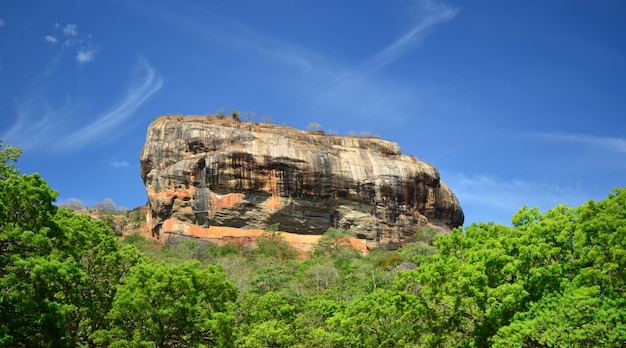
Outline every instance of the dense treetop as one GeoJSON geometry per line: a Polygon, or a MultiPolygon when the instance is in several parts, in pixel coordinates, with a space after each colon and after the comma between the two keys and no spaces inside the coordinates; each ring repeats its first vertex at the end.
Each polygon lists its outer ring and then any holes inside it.
{"type": "Polygon", "coordinates": [[[56,194],[38,174],[20,174],[14,164],[21,150],[0,144],[0,347],[210,347],[489,347],[618,347],[626,345],[626,189],[615,189],[604,201],[590,201],[578,207],[559,206],[542,213],[536,208],[523,207],[513,216],[511,226],[483,223],[456,229],[451,234],[435,236],[431,231],[417,231],[417,241],[397,251],[374,250],[363,256],[343,242],[350,232],[330,228],[308,258],[301,261],[273,226],[259,239],[257,248],[220,247],[200,240],[182,240],[159,248],[139,236],[116,237],[107,224],[54,205],[56,194]]]}

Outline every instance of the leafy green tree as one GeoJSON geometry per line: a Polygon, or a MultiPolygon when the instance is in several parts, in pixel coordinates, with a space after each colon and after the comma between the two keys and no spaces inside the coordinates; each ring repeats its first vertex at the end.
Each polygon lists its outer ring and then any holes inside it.
{"type": "Polygon", "coordinates": [[[286,242],[279,231],[278,233],[278,223],[270,226],[256,239],[257,253],[269,257],[274,257],[283,262],[294,259],[298,256],[298,252],[294,249],[291,246],[287,241],[286,242]]]}
{"type": "Polygon", "coordinates": [[[314,261],[301,264],[304,266],[300,276],[300,284],[302,284],[307,291],[308,294],[314,294],[318,295],[332,288],[340,286],[340,275],[331,259],[319,259],[314,261]]]}
{"type": "Polygon", "coordinates": [[[164,263],[144,262],[133,268],[116,293],[113,307],[108,316],[112,323],[111,330],[98,332],[99,344],[111,344],[116,347],[135,346],[152,346],[161,347],[184,346],[188,347],[217,346],[227,347],[233,345],[233,335],[234,315],[232,306],[237,296],[237,291],[219,266],[209,266],[201,269],[198,262],[188,262],[172,266],[164,263]]]}
{"type": "Polygon", "coordinates": [[[431,260],[433,255],[438,251],[435,247],[422,242],[414,242],[406,245],[399,249],[397,253],[405,262],[410,262],[415,264],[419,266],[420,265],[431,260]]]}
{"type": "Polygon", "coordinates": [[[528,229],[535,225],[541,233],[550,229],[562,251],[552,255],[562,255],[566,281],[561,282],[559,289],[542,297],[527,310],[516,313],[510,325],[499,330],[494,341],[494,346],[510,345],[514,346],[579,347],[607,347],[622,346],[626,339],[626,299],[626,272],[624,268],[626,262],[626,189],[616,189],[607,199],[598,202],[590,201],[573,210],[573,214],[568,216],[569,228],[554,228],[553,222],[562,216],[565,207],[560,206],[542,215],[535,210],[530,212],[523,210],[515,216],[515,223],[528,229]]]}
{"type": "Polygon", "coordinates": [[[231,115],[235,121],[240,122],[241,122],[240,114],[238,110],[232,110],[231,113],[231,115]]]}
{"type": "Polygon", "coordinates": [[[330,294],[323,294],[306,297],[302,310],[298,313],[294,322],[294,334],[298,341],[297,347],[338,347],[338,342],[342,342],[342,335],[328,324],[328,319],[345,308],[346,304],[344,301],[337,301],[329,297],[330,294]]]}
{"type": "Polygon", "coordinates": [[[16,175],[20,172],[15,168],[15,163],[21,154],[22,150],[20,147],[15,147],[8,145],[3,147],[3,141],[4,140],[0,139],[0,180],[4,180],[12,175],[16,175]]]}
{"type": "MultiPolygon", "coordinates": [[[[57,209],[53,204],[57,195],[38,174],[18,176],[17,170],[0,162],[1,172],[6,176],[0,179],[0,346],[19,346],[60,344],[61,336],[55,333],[58,329],[57,325],[63,325],[65,316],[73,308],[62,305],[50,298],[51,293],[46,288],[43,274],[53,266],[46,265],[47,257],[62,238],[61,231],[52,219],[57,209]],[[43,298],[48,301],[37,301],[43,298]]],[[[69,263],[55,262],[54,267],[64,268],[63,273],[75,273],[74,264],[69,263]]]]}
{"type": "Polygon", "coordinates": [[[422,340],[430,345],[449,346],[473,346],[478,347],[516,342],[517,346],[556,346],[557,337],[564,334],[563,346],[609,346],[624,342],[624,317],[626,313],[621,305],[624,298],[624,266],[626,262],[626,190],[620,189],[611,194],[608,199],[597,203],[591,201],[576,209],[561,205],[542,214],[537,209],[524,207],[513,216],[513,226],[491,224],[473,224],[464,231],[457,229],[450,234],[438,237],[435,243],[438,253],[414,271],[401,272],[395,283],[401,289],[415,292],[423,306],[420,315],[423,326],[416,326],[422,340]],[[602,331],[607,331],[611,334],[593,336],[602,331]],[[596,319],[591,319],[591,313],[600,314],[596,319]]]}
{"type": "Polygon", "coordinates": [[[228,254],[216,255],[215,263],[221,266],[224,270],[228,279],[232,280],[240,292],[244,292],[251,288],[252,279],[256,277],[257,270],[254,264],[247,258],[237,253],[226,253],[228,254]]]}
{"type": "Polygon", "coordinates": [[[120,248],[111,231],[101,222],[92,221],[88,216],[75,214],[69,210],[59,209],[53,205],[57,195],[39,175],[19,175],[14,167],[7,169],[4,161],[0,166],[7,176],[0,179],[0,346],[22,347],[70,347],[94,344],[90,335],[107,326],[106,315],[111,306],[116,286],[132,265],[142,259],[134,248],[120,248]]]}
{"type": "Polygon", "coordinates": [[[67,210],[60,210],[55,217],[55,221],[66,238],[64,244],[57,247],[57,251],[65,251],[63,257],[76,262],[80,276],[66,285],[72,289],[65,296],[75,308],[71,315],[70,334],[76,337],[76,341],[92,343],[91,335],[96,331],[108,328],[107,314],[111,310],[116,288],[127,275],[131,267],[146,260],[135,247],[121,246],[113,233],[103,221],[94,221],[86,215],[77,215],[67,210]]]}
{"type": "Polygon", "coordinates": [[[500,329],[493,341],[493,347],[621,347],[626,341],[626,331],[625,327],[626,319],[626,299],[620,296],[607,296],[601,293],[599,286],[569,287],[564,294],[555,293],[544,296],[539,302],[532,304],[528,311],[516,314],[511,324],[500,329]]]}
{"type": "Polygon", "coordinates": [[[330,331],[335,330],[340,336],[335,338],[337,345],[348,347],[396,347],[405,346],[418,341],[419,330],[415,330],[416,323],[419,323],[419,317],[415,317],[412,307],[419,306],[417,296],[408,292],[382,289],[378,289],[371,293],[358,296],[348,303],[344,309],[335,313],[327,322],[330,327],[330,331]]]}
{"type": "Polygon", "coordinates": [[[260,295],[253,292],[246,292],[238,303],[238,316],[237,320],[238,332],[237,346],[244,347],[284,347],[291,346],[296,343],[293,333],[293,325],[296,315],[295,306],[289,303],[283,292],[270,292],[260,295]]]}
{"type": "Polygon", "coordinates": [[[318,257],[327,256],[325,257],[342,258],[350,258],[360,255],[359,251],[351,247],[349,239],[355,235],[351,232],[346,230],[333,228],[329,228],[317,242],[313,250],[314,255],[318,257]]]}
{"type": "Polygon", "coordinates": [[[285,289],[294,281],[293,276],[297,267],[294,263],[274,263],[269,260],[270,262],[264,265],[258,265],[255,271],[256,275],[250,279],[250,291],[260,294],[264,294],[268,292],[277,292],[285,289]]]}
{"type": "Polygon", "coordinates": [[[530,301],[539,298],[559,283],[562,275],[559,267],[553,266],[555,262],[546,262],[545,256],[552,247],[546,244],[521,243],[525,238],[518,229],[496,224],[473,224],[464,231],[457,229],[449,235],[440,236],[436,242],[439,253],[433,256],[432,262],[423,264],[417,270],[399,273],[397,283],[406,285],[405,289],[419,289],[418,294],[424,306],[422,317],[424,324],[421,335],[422,339],[429,344],[445,346],[489,346],[491,338],[501,326],[507,325],[515,313],[521,308],[526,308],[530,301]],[[528,273],[519,269],[534,269],[528,273]],[[414,281],[403,283],[412,277],[414,281]]]}

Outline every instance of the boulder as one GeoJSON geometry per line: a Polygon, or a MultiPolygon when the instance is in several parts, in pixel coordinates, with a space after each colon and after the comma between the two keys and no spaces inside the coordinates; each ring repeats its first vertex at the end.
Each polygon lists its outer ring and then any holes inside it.
{"type": "Polygon", "coordinates": [[[251,230],[262,230],[273,224],[279,224],[280,230],[300,235],[321,235],[330,227],[350,230],[370,247],[397,248],[413,240],[417,229],[434,228],[444,233],[463,224],[464,214],[454,194],[441,180],[438,172],[431,164],[401,153],[398,144],[373,137],[340,136],[294,129],[286,126],[238,122],[230,117],[206,116],[162,116],[151,122],[140,158],[142,178],[145,184],[150,208],[149,224],[159,239],[170,233],[186,235],[195,228],[230,227],[251,230]]]}

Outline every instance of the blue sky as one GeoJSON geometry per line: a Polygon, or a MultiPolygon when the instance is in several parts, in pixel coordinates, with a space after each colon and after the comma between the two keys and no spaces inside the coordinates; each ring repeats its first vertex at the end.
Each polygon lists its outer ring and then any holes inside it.
{"type": "Polygon", "coordinates": [[[59,194],[59,203],[75,197],[91,207],[109,196],[120,206],[132,208],[147,202],[139,171],[139,155],[150,121],[160,114],[208,114],[220,109],[256,112],[258,118],[268,114],[276,123],[304,129],[313,121],[342,134],[367,132],[398,143],[404,152],[436,165],[445,183],[455,192],[466,214],[466,223],[493,221],[509,225],[511,215],[524,205],[537,206],[543,211],[563,202],[576,207],[589,199],[604,200],[614,187],[626,187],[626,2],[621,0],[471,1],[401,0],[177,1],[61,1],[2,1],[0,10],[0,136],[6,144],[21,145],[24,151],[17,165],[25,173],[39,172],[59,194]]]}

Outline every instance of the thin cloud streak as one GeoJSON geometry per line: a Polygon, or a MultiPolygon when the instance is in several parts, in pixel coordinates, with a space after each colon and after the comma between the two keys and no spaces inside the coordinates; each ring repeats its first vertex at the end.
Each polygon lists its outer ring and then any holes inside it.
{"type": "Polygon", "coordinates": [[[77,130],[70,134],[62,141],[57,144],[56,148],[59,150],[65,150],[82,147],[87,144],[99,141],[106,136],[110,135],[124,124],[134,111],[146,101],[163,86],[163,80],[144,60],[139,69],[143,75],[140,84],[130,88],[123,101],[109,112],[97,118],[97,120],[77,130]]]}
{"type": "Polygon", "coordinates": [[[13,126],[1,136],[2,138],[13,145],[19,145],[25,150],[29,150],[41,146],[45,146],[51,135],[55,133],[55,130],[61,127],[58,116],[62,114],[72,114],[68,106],[61,110],[55,110],[48,106],[44,100],[40,98],[34,97],[25,101],[15,100],[16,108],[17,120],[13,126]],[[41,119],[35,120],[35,115],[41,119]]]}
{"type": "Polygon", "coordinates": [[[115,162],[111,162],[111,167],[116,168],[124,168],[129,166],[129,163],[126,161],[113,161],[115,162]]]}
{"type": "Polygon", "coordinates": [[[445,182],[453,190],[465,212],[467,225],[472,222],[488,222],[492,221],[497,223],[510,224],[512,215],[525,205],[530,207],[537,206],[543,211],[550,209],[564,202],[570,202],[571,207],[580,205],[589,199],[589,193],[577,183],[575,187],[566,187],[540,182],[532,182],[516,179],[505,180],[489,175],[467,175],[462,172],[448,177],[445,182]],[[540,197],[539,202],[536,197],[540,197]]]}
{"type": "Polygon", "coordinates": [[[71,129],[72,122],[88,112],[79,109],[70,99],[66,100],[62,106],[54,108],[47,104],[44,93],[40,92],[25,100],[16,100],[16,120],[13,126],[3,134],[2,138],[8,143],[21,146],[26,150],[33,150],[59,152],[71,151],[96,142],[103,142],[119,134],[128,119],[132,116],[134,111],[142,105],[164,85],[163,78],[156,73],[147,62],[142,61],[138,69],[141,78],[132,84],[122,101],[112,107],[111,111],[99,116],[92,122],[78,129],[71,129]]]}
{"type": "Polygon", "coordinates": [[[552,141],[566,142],[570,142],[594,146],[606,148],[613,151],[626,153],[626,139],[622,138],[606,137],[600,137],[592,135],[574,134],[552,133],[537,133],[536,136],[545,139],[552,141]]]}
{"type": "Polygon", "coordinates": [[[362,118],[375,118],[382,112],[390,113],[391,108],[407,109],[412,107],[405,103],[415,104],[416,91],[393,81],[388,81],[374,73],[407,53],[429,33],[431,28],[453,19],[460,10],[430,1],[420,0],[415,3],[418,11],[410,30],[372,57],[364,57],[363,63],[354,68],[341,65],[330,59],[299,45],[281,40],[257,30],[243,23],[210,13],[204,13],[211,23],[220,23],[211,27],[206,26],[207,21],[199,21],[175,12],[161,10],[157,7],[151,10],[154,15],[197,36],[210,45],[220,44],[230,49],[260,56],[268,62],[274,62],[282,68],[291,69],[306,79],[306,95],[320,96],[316,102],[320,107],[355,114],[362,118]]]}
{"type": "Polygon", "coordinates": [[[358,68],[353,71],[345,70],[332,76],[338,76],[335,80],[334,87],[325,94],[325,102],[330,102],[334,100],[349,101],[349,105],[360,105],[362,100],[378,100],[377,105],[365,107],[364,112],[373,111],[374,116],[394,106],[402,105],[408,101],[415,102],[416,91],[401,87],[390,89],[386,87],[381,88],[380,79],[372,80],[377,72],[403,56],[423,40],[433,27],[451,20],[457,15],[460,10],[428,0],[418,0],[415,4],[418,12],[417,19],[411,29],[388,46],[374,55],[358,68]]]}
{"type": "MultiPolygon", "coordinates": [[[[184,28],[196,35],[209,44],[215,44],[216,42],[229,48],[246,52],[255,52],[270,59],[305,72],[328,74],[333,72],[326,67],[327,62],[319,55],[302,47],[264,34],[240,22],[210,13],[204,13],[210,18],[209,22],[221,24],[208,27],[206,21],[199,21],[173,12],[156,9],[152,12],[160,18],[173,24],[177,27],[184,28]]],[[[141,11],[146,10],[141,7],[141,11]]]]}
{"type": "Polygon", "coordinates": [[[446,6],[446,5],[437,3],[427,0],[421,0],[416,3],[420,14],[418,19],[409,31],[403,35],[390,45],[379,52],[366,63],[366,71],[371,72],[379,70],[383,68],[399,58],[411,48],[420,42],[430,29],[438,25],[451,20],[458,14],[459,9],[446,6]]]}

